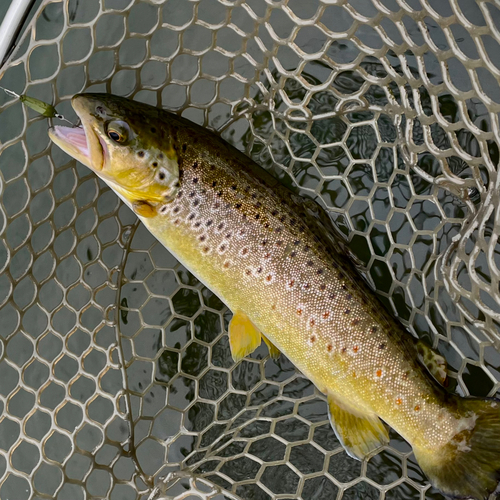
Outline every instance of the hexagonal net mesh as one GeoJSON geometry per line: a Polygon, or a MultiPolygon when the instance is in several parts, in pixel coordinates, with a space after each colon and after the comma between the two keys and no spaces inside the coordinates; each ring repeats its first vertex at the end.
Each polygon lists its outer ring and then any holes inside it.
{"type": "MultiPolygon", "coordinates": [[[[454,387],[460,394],[495,395],[500,381],[500,320],[499,181],[496,168],[499,160],[500,62],[500,11],[493,1],[479,0],[235,0],[68,0],[39,2],[19,46],[0,72],[1,86],[54,103],[67,118],[76,120],[68,99],[82,90],[110,92],[171,109],[219,133],[296,191],[316,200],[327,210],[346,245],[389,309],[416,335],[426,338],[447,358],[454,387]]],[[[385,499],[441,498],[425,480],[407,444],[393,432],[388,447],[363,464],[347,457],[328,424],[325,399],[283,356],[274,362],[263,347],[241,363],[232,363],[226,332],[231,315],[227,308],[168,253],[98,178],[48,142],[47,122],[7,95],[0,95],[0,268],[0,498],[77,500],[84,499],[222,498],[385,499]]]]}

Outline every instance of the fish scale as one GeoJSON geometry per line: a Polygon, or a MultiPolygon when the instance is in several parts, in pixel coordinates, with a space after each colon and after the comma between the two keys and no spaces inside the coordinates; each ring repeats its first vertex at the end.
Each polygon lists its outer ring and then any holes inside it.
{"type": "MultiPolygon", "coordinates": [[[[144,220],[149,229],[167,242],[166,246],[234,311],[244,310],[256,326],[323,392],[332,391],[379,415],[408,440],[419,441],[441,407],[435,388],[417,363],[413,340],[383,309],[378,301],[360,285],[360,278],[348,263],[314,233],[319,223],[292,200],[289,190],[274,189],[250,167],[247,159],[232,151],[230,163],[219,159],[228,156],[227,145],[214,142],[213,136],[199,133],[196,142],[179,127],[176,139],[180,152],[180,190],[173,203],[164,205],[163,218],[144,220]],[[377,378],[377,370],[383,371],[377,378]]],[[[436,447],[447,441],[453,433],[456,419],[450,415],[449,432],[441,430],[435,439],[436,447]]]]}
{"type": "Polygon", "coordinates": [[[231,350],[236,361],[253,351],[264,338],[273,357],[283,352],[327,397],[332,426],[349,455],[364,460],[390,440],[384,421],[411,443],[417,460],[433,484],[446,494],[459,497],[484,498],[497,487],[500,468],[500,407],[497,400],[464,398],[448,393],[437,381],[446,382],[444,359],[422,343],[418,343],[390,316],[341,252],[310,203],[295,196],[241,153],[210,132],[168,112],[116,96],[85,94],[73,97],[73,106],[82,121],[82,128],[55,127],[49,131],[52,140],[99,175],[141,219],[154,236],[203,283],[219,296],[234,313],[228,331],[231,350]]]}

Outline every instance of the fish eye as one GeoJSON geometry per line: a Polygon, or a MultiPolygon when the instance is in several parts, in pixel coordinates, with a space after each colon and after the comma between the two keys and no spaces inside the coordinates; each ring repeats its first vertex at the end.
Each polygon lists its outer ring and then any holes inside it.
{"type": "Polygon", "coordinates": [[[111,121],[107,126],[107,136],[113,141],[119,143],[123,143],[127,141],[130,134],[130,130],[128,124],[122,121],[111,121]]]}

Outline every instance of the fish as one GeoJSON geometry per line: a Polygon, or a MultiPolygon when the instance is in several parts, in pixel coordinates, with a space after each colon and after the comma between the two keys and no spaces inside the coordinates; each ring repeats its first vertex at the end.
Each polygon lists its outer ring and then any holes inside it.
{"type": "Polygon", "coordinates": [[[198,279],[221,299],[233,313],[228,329],[230,349],[235,362],[250,354],[264,341],[272,358],[284,354],[326,397],[331,424],[339,441],[350,456],[362,461],[389,443],[388,425],[412,446],[416,459],[432,485],[449,497],[484,499],[497,489],[500,478],[500,401],[494,398],[461,397],[446,390],[446,360],[425,343],[416,340],[390,315],[357,272],[309,203],[287,189],[250,159],[215,134],[165,110],[114,95],[86,93],[74,96],[71,103],[82,124],[78,127],[53,126],[49,131],[50,140],[105,181],[153,234],[198,279]]]}

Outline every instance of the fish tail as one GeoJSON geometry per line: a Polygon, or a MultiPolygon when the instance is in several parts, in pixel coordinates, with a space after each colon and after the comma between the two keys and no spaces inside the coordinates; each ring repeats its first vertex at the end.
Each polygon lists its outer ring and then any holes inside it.
{"type": "Polygon", "coordinates": [[[427,476],[432,484],[446,495],[455,498],[465,498],[486,499],[498,488],[500,479],[500,400],[490,399],[460,398],[455,395],[453,398],[461,415],[470,423],[465,429],[459,432],[444,446],[437,451],[431,452],[423,448],[413,448],[416,458],[423,471],[427,476]]]}

